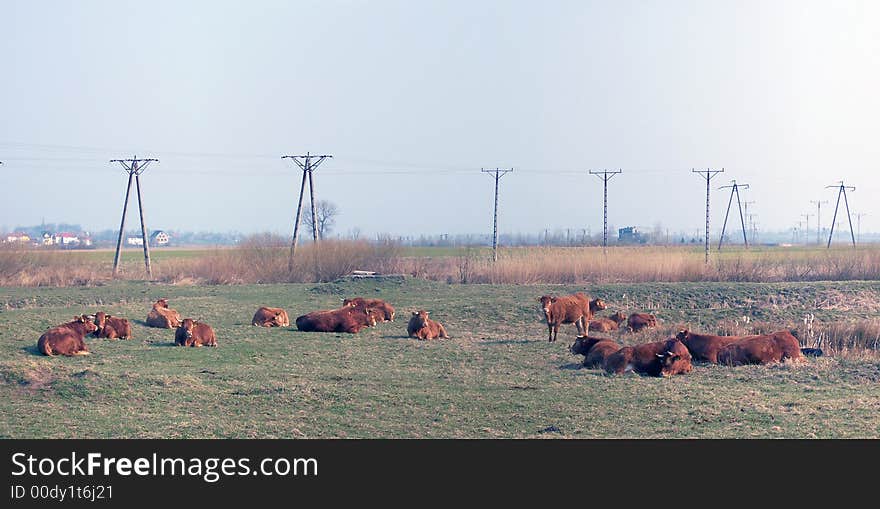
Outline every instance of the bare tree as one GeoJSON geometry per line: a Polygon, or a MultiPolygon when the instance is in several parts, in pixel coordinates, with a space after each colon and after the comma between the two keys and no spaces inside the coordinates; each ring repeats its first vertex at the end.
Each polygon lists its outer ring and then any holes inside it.
{"type": "MultiPolygon", "coordinates": [[[[322,239],[331,232],[335,222],[335,218],[339,212],[338,208],[334,203],[324,200],[317,200],[315,204],[317,219],[318,237],[322,239]]],[[[301,221],[303,225],[312,236],[314,236],[314,223],[312,219],[312,214],[311,207],[306,207],[303,212],[302,220],[301,221]]]]}

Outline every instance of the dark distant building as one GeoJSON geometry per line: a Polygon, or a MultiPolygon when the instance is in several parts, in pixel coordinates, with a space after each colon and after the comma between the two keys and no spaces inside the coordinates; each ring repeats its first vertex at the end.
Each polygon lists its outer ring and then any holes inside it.
{"type": "Polygon", "coordinates": [[[624,244],[643,243],[645,242],[645,240],[640,232],[633,226],[618,229],[618,243],[624,244]]]}

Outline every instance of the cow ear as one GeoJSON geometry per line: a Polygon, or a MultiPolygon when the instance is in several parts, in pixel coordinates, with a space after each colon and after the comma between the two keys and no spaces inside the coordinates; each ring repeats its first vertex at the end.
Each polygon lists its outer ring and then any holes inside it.
{"type": "Polygon", "coordinates": [[[418,314],[418,311],[412,311],[412,315],[414,316],[418,316],[419,312],[418,314]]]}

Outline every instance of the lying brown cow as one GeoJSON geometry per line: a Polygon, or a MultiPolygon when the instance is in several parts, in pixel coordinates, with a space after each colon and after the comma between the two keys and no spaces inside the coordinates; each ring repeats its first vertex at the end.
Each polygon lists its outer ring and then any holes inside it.
{"type": "Polygon", "coordinates": [[[281,308],[264,307],[260,307],[256,312],[252,320],[252,325],[266,327],[285,327],[290,325],[289,316],[285,310],[281,308]]]}
{"type": "Polygon", "coordinates": [[[376,325],[376,314],[372,309],[364,306],[346,306],[339,309],[313,312],[298,317],[295,322],[298,330],[308,332],[324,332],[357,333],[364,328],[376,325]]]}
{"type": "Polygon", "coordinates": [[[627,330],[630,332],[637,332],[645,328],[653,328],[657,326],[657,322],[656,318],[653,314],[641,313],[632,313],[627,320],[627,330]]]}
{"type": "Polygon", "coordinates": [[[554,342],[558,334],[559,325],[571,323],[575,324],[579,335],[586,335],[587,324],[592,319],[591,302],[584,294],[578,293],[574,295],[560,297],[545,295],[538,299],[541,305],[549,331],[548,342],[554,342]]]}
{"type": "Polygon", "coordinates": [[[427,340],[441,338],[449,338],[445,329],[442,324],[429,318],[429,312],[423,310],[413,311],[407,327],[408,336],[422,340],[427,340]]]}
{"type": "Polygon", "coordinates": [[[718,363],[718,354],[721,349],[730,344],[740,340],[748,336],[722,336],[692,333],[687,329],[682,329],[676,334],[675,338],[682,342],[687,348],[692,356],[693,360],[714,363],[718,363]]]}
{"type": "Polygon", "coordinates": [[[386,302],[380,299],[365,299],[361,297],[355,297],[357,298],[343,300],[343,306],[355,306],[362,305],[373,309],[376,313],[376,317],[377,321],[394,321],[395,310],[393,306],[386,302]]]}
{"type": "Polygon", "coordinates": [[[147,316],[146,321],[146,325],[151,327],[166,328],[175,328],[180,326],[181,322],[180,314],[175,310],[169,309],[167,299],[163,298],[158,300],[153,305],[152,309],[147,316]]]}
{"type": "Polygon", "coordinates": [[[627,320],[627,317],[619,311],[608,317],[600,317],[590,321],[589,326],[589,330],[600,332],[610,332],[619,329],[620,324],[627,320]]]}
{"type": "Polygon", "coordinates": [[[691,356],[687,348],[677,339],[668,340],[622,348],[608,357],[605,363],[605,370],[610,373],[621,374],[629,371],[654,376],[668,376],[687,373],[692,370],[691,356]]]}
{"type": "Polygon", "coordinates": [[[719,364],[734,366],[749,364],[764,364],[781,362],[788,359],[794,361],[802,359],[802,354],[799,342],[789,331],[782,330],[771,334],[746,336],[721,348],[716,356],[719,364]]]}
{"type": "Polygon", "coordinates": [[[95,337],[114,339],[131,339],[132,335],[132,329],[129,320],[112,316],[102,311],[98,311],[95,315],[94,323],[98,329],[94,332],[95,337]]]}
{"type": "Polygon", "coordinates": [[[570,347],[571,353],[575,355],[585,355],[583,366],[588,368],[597,367],[604,367],[607,358],[621,349],[621,345],[613,341],[606,338],[600,338],[585,336],[578,336],[575,341],[570,347]]]}
{"type": "Polygon", "coordinates": [[[217,347],[216,337],[212,327],[205,323],[196,321],[190,318],[185,318],[175,332],[175,343],[179,346],[184,346],[199,347],[206,346],[217,347]]]}
{"type": "Polygon", "coordinates": [[[56,355],[73,356],[90,354],[84,340],[86,334],[96,331],[97,327],[88,315],[74,316],[73,321],[49,329],[38,339],[37,348],[40,353],[49,356],[56,355]]]}

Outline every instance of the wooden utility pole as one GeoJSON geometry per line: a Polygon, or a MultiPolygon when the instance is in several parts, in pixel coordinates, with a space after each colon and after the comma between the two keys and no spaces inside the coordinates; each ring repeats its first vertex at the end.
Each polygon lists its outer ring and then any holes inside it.
{"type": "MultiPolygon", "coordinates": [[[[746,225],[750,235],[752,232],[752,227],[750,223],[750,219],[751,215],[748,213],[749,205],[757,203],[753,200],[749,201],[742,201],[744,213],[746,220],[746,225]]],[[[753,235],[750,240],[753,244],[755,240],[753,235]]]]}
{"type": "Polygon", "coordinates": [[[493,170],[487,169],[481,169],[481,172],[487,173],[494,176],[495,184],[494,203],[493,226],[493,262],[497,262],[497,242],[498,232],[497,228],[498,210],[499,182],[501,177],[506,174],[513,171],[513,168],[507,169],[501,169],[497,168],[493,170]]]}
{"type": "Polygon", "coordinates": [[[297,209],[288,265],[288,272],[293,272],[293,263],[301,218],[301,212],[306,180],[308,178],[310,189],[310,196],[313,226],[314,232],[313,231],[314,243],[318,242],[316,210],[314,195],[314,187],[312,173],[325,159],[334,157],[331,155],[320,155],[312,156],[308,151],[306,155],[288,155],[282,156],[282,159],[291,159],[302,169],[303,174],[297,209]]]}
{"type": "Polygon", "coordinates": [[[831,230],[826,248],[830,248],[837,214],[841,195],[843,196],[846,208],[852,241],[853,246],[855,247],[856,243],[854,232],[852,226],[851,216],[846,195],[846,190],[854,191],[856,187],[850,186],[845,186],[843,181],[840,181],[839,185],[830,186],[826,186],[826,188],[838,188],[839,191],[834,213],[831,230]]]}
{"type": "Polygon", "coordinates": [[[804,244],[808,244],[807,236],[809,233],[809,218],[814,214],[806,213],[801,215],[802,218],[803,216],[806,220],[806,225],[804,231],[804,244]]]}
{"type": "Polygon", "coordinates": [[[732,180],[732,185],[720,187],[717,189],[732,188],[729,202],[719,242],[718,250],[720,251],[724,238],[726,228],[726,224],[728,219],[730,208],[734,194],[736,194],[741,222],[745,247],[748,247],[748,242],[742,206],[740,199],[739,188],[746,189],[750,188],[748,184],[739,184],[734,180],[732,180]]]}
{"type": "Polygon", "coordinates": [[[124,228],[127,209],[132,181],[134,179],[136,186],[144,255],[145,267],[148,278],[152,279],[151,263],[148,238],[143,209],[141,189],[139,183],[139,177],[152,162],[158,162],[158,159],[139,159],[135,156],[130,159],[118,159],[110,160],[111,163],[119,163],[129,175],[116,249],[112,275],[117,276],[121,255],[122,240],[124,235],[124,228]]]}
{"type": "Polygon", "coordinates": [[[708,264],[709,262],[710,240],[709,242],[710,218],[710,181],[719,173],[725,172],[723,168],[720,170],[714,170],[708,169],[704,171],[692,169],[692,173],[697,173],[706,179],[706,205],[705,228],[705,263],[708,264]]]}
{"type": "Polygon", "coordinates": [[[608,195],[607,197],[608,182],[613,176],[622,172],[621,170],[613,171],[604,170],[602,171],[595,171],[590,170],[589,174],[596,176],[603,180],[604,186],[604,195],[603,218],[603,248],[607,247],[607,207],[608,195]]]}
{"type": "Polygon", "coordinates": [[[856,239],[859,244],[861,242],[860,229],[860,221],[862,216],[868,215],[867,213],[859,212],[853,212],[853,213],[857,218],[857,230],[856,239]]]}

